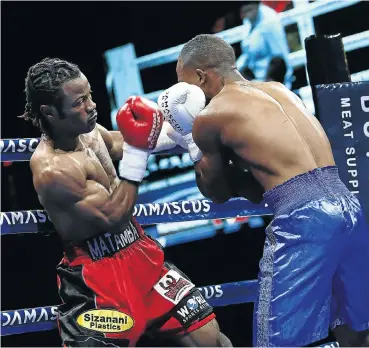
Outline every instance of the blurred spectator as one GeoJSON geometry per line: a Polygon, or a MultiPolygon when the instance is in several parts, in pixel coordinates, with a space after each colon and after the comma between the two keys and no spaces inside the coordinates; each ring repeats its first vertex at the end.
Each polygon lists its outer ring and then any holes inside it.
{"type": "Polygon", "coordinates": [[[284,29],[280,22],[277,12],[271,8],[257,1],[248,1],[241,6],[240,15],[243,22],[245,33],[245,38],[241,43],[242,54],[237,61],[237,68],[242,72],[246,67],[252,71],[257,80],[266,81],[264,80],[277,77],[289,88],[291,88],[293,70],[289,63],[288,58],[289,50],[284,29]],[[280,78],[283,72],[283,79],[280,78]],[[284,65],[280,62],[284,60],[284,65]],[[278,60],[272,60],[278,57],[278,60]]]}

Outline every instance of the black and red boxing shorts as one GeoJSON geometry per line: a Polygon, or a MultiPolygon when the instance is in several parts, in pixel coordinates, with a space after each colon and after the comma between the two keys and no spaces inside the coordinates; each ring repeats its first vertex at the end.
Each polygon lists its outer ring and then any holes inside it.
{"type": "Polygon", "coordinates": [[[186,334],[203,326],[215,317],[212,309],[192,282],[179,270],[174,266],[164,262],[164,252],[156,242],[146,235],[140,226],[133,219],[126,230],[119,234],[106,233],[89,239],[79,246],[65,246],[65,255],[57,268],[59,292],[62,302],[59,308],[58,325],[63,345],[72,347],[79,346],[134,346],[144,332],[159,332],[174,335],[186,334]]]}

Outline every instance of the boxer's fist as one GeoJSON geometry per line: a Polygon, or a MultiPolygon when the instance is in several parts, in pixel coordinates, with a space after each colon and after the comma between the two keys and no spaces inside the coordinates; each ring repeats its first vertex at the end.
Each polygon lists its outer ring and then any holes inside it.
{"type": "Polygon", "coordinates": [[[123,153],[123,158],[119,173],[121,178],[137,182],[141,182],[145,172],[149,155],[156,146],[163,123],[163,116],[156,104],[142,97],[130,97],[127,101],[118,111],[116,118],[118,127],[124,138],[123,153]]]}
{"type": "Polygon", "coordinates": [[[192,128],[195,117],[204,109],[206,100],[203,91],[197,86],[188,84],[184,82],[180,82],[163,92],[158,99],[158,105],[164,116],[166,121],[170,123],[174,130],[181,134],[188,146],[189,153],[192,160],[196,162],[201,159],[202,153],[194,142],[192,136],[192,128]]]}
{"type": "Polygon", "coordinates": [[[151,150],[155,148],[163,123],[163,116],[156,104],[144,98],[134,96],[129,98],[123,106],[119,109],[116,117],[116,121],[119,129],[123,136],[125,142],[137,148],[151,150]]]}

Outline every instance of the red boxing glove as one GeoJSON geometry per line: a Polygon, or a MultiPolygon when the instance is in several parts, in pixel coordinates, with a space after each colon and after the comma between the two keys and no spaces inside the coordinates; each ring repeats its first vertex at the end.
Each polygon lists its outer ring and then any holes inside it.
{"type": "Polygon", "coordinates": [[[118,127],[124,138],[123,153],[123,158],[119,170],[120,177],[137,182],[141,182],[145,174],[148,158],[157,143],[163,123],[163,116],[156,103],[154,103],[144,98],[135,96],[129,98],[125,104],[119,110],[116,117],[118,127]]]}
{"type": "Polygon", "coordinates": [[[142,149],[152,150],[155,148],[163,123],[163,116],[156,103],[150,101],[142,97],[132,96],[126,102],[118,111],[116,118],[118,127],[123,136],[125,142],[126,142],[132,146],[142,149]]]}

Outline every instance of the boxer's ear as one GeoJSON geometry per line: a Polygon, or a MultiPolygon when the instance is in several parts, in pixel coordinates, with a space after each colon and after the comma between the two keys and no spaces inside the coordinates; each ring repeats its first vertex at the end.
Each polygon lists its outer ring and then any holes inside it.
{"type": "Polygon", "coordinates": [[[50,120],[54,119],[58,116],[58,112],[54,106],[50,105],[41,105],[40,108],[40,112],[43,117],[50,120]]]}
{"type": "Polygon", "coordinates": [[[199,85],[200,86],[204,84],[206,80],[206,72],[201,69],[196,69],[196,73],[198,77],[198,81],[199,85]]]}

